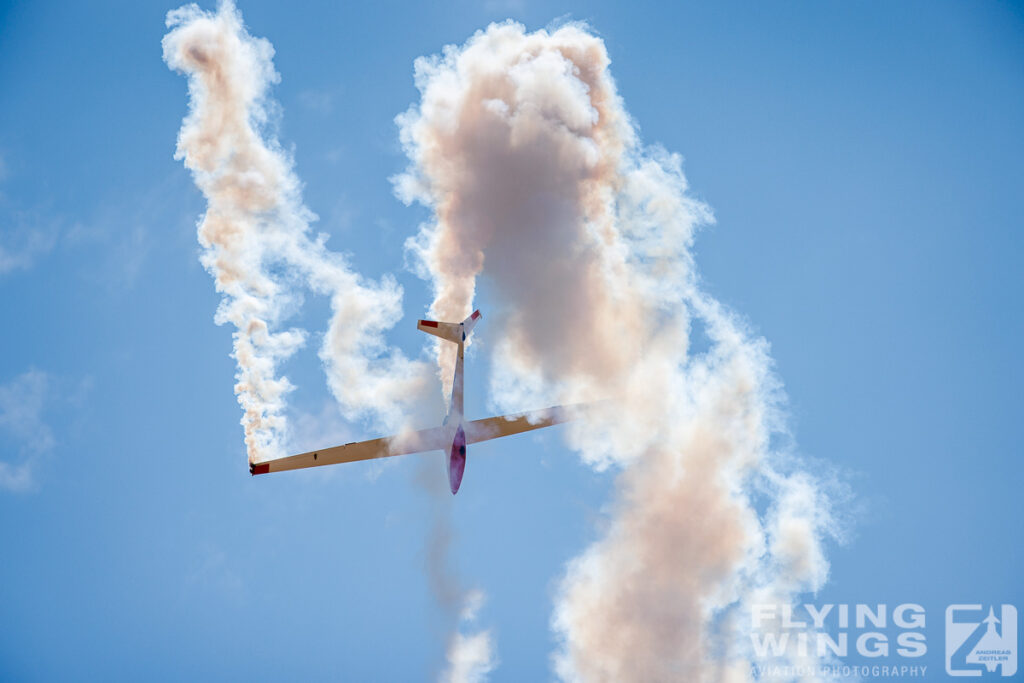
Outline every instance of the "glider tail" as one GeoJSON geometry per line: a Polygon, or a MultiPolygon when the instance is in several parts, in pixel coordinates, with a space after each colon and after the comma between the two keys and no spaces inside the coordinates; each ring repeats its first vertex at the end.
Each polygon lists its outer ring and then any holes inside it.
{"type": "Polygon", "coordinates": [[[477,310],[462,323],[441,322],[426,320],[418,320],[417,329],[427,333],[457,344],[462,344],[467,339],[476,323],[482,318],[481,311],[477,310]]]}

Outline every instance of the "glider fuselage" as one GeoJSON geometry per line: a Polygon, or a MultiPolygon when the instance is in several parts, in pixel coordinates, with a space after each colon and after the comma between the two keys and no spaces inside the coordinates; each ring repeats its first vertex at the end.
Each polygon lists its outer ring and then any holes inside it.
{"type": "MultiPolygon", "coordinates": [[[[450,431],[452,435],[451,445],[448,449],[448,476],[452,494],[456,494],[461,484],[465,469],[467,450],[467,441],[463,423],[464,417],[464,357],[465,341],[467,334],[464,323],[459,323],[456,361],[450,405],[444,424],[450,431]]],[[[467,320],[474,324],[479,315],[477,312],[467,320]]],[[[429,321],[420,321],[424,323],[429,321]]]]}

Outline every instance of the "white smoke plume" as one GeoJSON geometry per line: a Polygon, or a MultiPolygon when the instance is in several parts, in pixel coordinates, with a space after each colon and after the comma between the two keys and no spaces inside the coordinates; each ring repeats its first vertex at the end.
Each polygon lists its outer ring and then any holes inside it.
{"type": "MultiPolygon", "coordinates": [[[[756,657],[751,648],[748,605],[772,601],[784,604],[824,583],[829,567],[821,544],[832,528],[828,498],[814,478],[774,451],[784,427],[781,389],[773,374],[766,344],[700,289],[691,252],[696,227],[712,220],[710,209],[690,196],[679,157],[642,144],[612,80],[605,45],[582,24],[531,33],[509,21],[487,27],[462,46],[447,46],[442,55],[416,60],[415,74],[422,101],[397,119],[411,167],[395,180],[398,197],[432,207],[435,219],[406,244],[435,288],[431,314],[452,321],[471,311],[478,278],[488,280],[496,324],[491,391],[498,405],[511,410],[615,396],[596,418],[568,428],[568,441],[588,464],[620,471],[607,525],[596,540],[566,567],[551,622],[560,644],[553,661],[559,677],[572,681],[749,680],[756,657]]],[[[451,355],[441,355],[442,377],[450,376],[451,355]]]]}
{"type": "MultiPolygon", "coordinates": [[[[273,49],[268,41],[248,35],[233,2],[222,2],[214,14],[189,5],[169,13],[163,47],[166,64],[189,77],[190,111],[179,134],[177,158],[183,158],[209,204],[198,228],[203,264],[214,277],[223,299],[215,320],[235,325],[234,354],[238,364],[236,392],[244,411],[243,419],[250,462],[280,457],[286,437],[285,396],[292,386],[276,369],[306,340],[305,330],[279,328],[282,321],[297,307],[304,288],[330,297],[333,314],[320,351],[331,389],[347,419],[372,416],[384,430],[408,426],[406,418],[424,399],[431,382],[426,364],[409,360],[383,343],[383,333],[401,317],[401,290],[391,278],[374,285],[360,278],[341,256],[326,249],[324,236],[311,237],[309,226],[316,218],[303,204],[293,162],[272,134],[276,106],[267,91],[279,78],[272,65],[273,49]]],[[[452,531],[447,513],[434,500],[435,523],[426,543],[428,579],[435,596],[453,623],[462,592],[447,560],[452,531]]],[[[490,635],[485,630],[468,636],[457,629],[449,641],[449,681],[480,681],[494,665],[490,635]]],[[[425,485],[428,491],[437,490],[437,478],[425,485]]]]}
{"type": "Polygon", "coordinates": [[[497,666],[498,662],[492,637],[489,630],[481,630],[470,633],[465,633],[468,627],[473,625],[485,600],[485,594],[477,589],[467,593],[460,616],[461,628],[454,632],[449,643],[447,653],[448,667],[439,678],[440,683],[479,683],[485,680],[490,672],[497,666]]]}
{"type": "Polygon", "coordinates": [[[206,12],[190,4],[167,14],[168,33],[163,40],[163,57],[169,67],[187,75],[191,107],[179,133],[176,156],[188,167],[209,205],[197,228],[203,264],[214,278],[223,297],[215,318],[218,324],[230,323],[235,327],[233,357],[237,360],[236,393],[244,412],[242,423],[250,462],[282,456],[286,437],[285,396],[294,386],[278,372],[280,364],[304,344],[308,334],[299,328],[282,329],[282,322],[300,305],[303,289],[329,297],[333,314],[319,351],[331,390],[348,420],[366,416],[394,429],[402,418],[404,407],[423,391],[428,375],[423,364],[410,360],[383,342],[383,333],[400,319],[402,290],[391,277],[370,283],[354,272],[343,256],[326,249],[326,235],[311,235],[310,225],[317,217],[303,205],[293,161],[273,134],[276,108],[268,89],[280,79],[272,64],[273,48],[268,41],[249,35],[232,1],[222,0],[216,12],[206,12]]]}

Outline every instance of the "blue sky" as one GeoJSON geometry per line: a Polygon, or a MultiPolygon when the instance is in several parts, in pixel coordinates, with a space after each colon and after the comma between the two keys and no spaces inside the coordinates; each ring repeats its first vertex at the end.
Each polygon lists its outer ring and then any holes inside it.
{"type": "MultiPolygon", "coordinates": [[[[395,199],[388,178],[406,166],[392,118],[417,100],[411,62],[509,16],[534,29],[564,18],[586,20],[606,41],[619,89],[645,140],[682,154],[693,192],[713,208],[718,222],[699,234],[696,253],[705,286],[767,338],[788,395],[798,451],[841,475],[852,491],[849,540],[829,549],[832,578],[816,602],[917,602],[928,608],[928,667],[942,670],[942,611],[954,602],[1023,603],[1020,511],[1022,279],[1020,267],[1024,132],[1024,13],[1012,3],[579,3],[524,2],[239,4],[250,31],[275,45],[282,142],[293,147],[307,205],[321,217],[317,227],[368,276],[393,273],[405,287],[405,316],[390,340],[415,355],[422,342],[412,323],[430,302],[429,288],[404,267],[402,243],[428,215],[395,199]]],[[[239,424],[228,329],[212,323],[218,297],[199,260],[194,226],[205,204],[172,151],[187,103],[184,79],[160,60],[166,3],[6,4],[0,11],[0,364],[0,463],[30,465],[31,483],[0,489],[0,680],[208,679],[417,680],[432,677],[442,664],[447,623],[427,587],[424,545],[434,514],[453,519],[452,563],[465,587],[480,586],[490,595],[480,619],[494,631],[501,663],[492,680],[550,679],[550,602],[561,567],[594,537],[612,481],[577,462],[553,434],[525,437],[472,454],[459,497],[435,503],[424,479],[445,479],[442,462],[429,459],[292,476],[249,478],[239,424]]],[[[325,423],[333,407],[311,344],[285,367],[298,388],[289,403],[299,424],[325,423]]],[[[470,358],[467,412],[486,413],[486,358],[470,358]]],[[[298,321],[317,331],[327,320],[327,302],[311,298],[298,321]]],[[[356,425],[336,432],[371,437],[356,425]]]]}

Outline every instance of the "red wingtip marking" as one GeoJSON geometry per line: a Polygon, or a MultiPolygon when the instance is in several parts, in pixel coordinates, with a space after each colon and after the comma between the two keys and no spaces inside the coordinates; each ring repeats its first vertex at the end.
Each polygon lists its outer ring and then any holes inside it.
{"type": "Polygon", "coordinates": [[[438,322],[426,320],[421,320],[419,321],[422,326],[429,327],[434,327],[434,328],[438,327],[438,322]]]}
{"type": "Polygon", "coordinates": [[[476,319],[480,317],[481,315],[480,311],[478,310],[476,310],[472,315],[472,319],[476,319]]]}
{"type": "Polygon", "coordinates": [[[253,476],[254,475],[269,473],[270,463],[262,463],[260,464],[250,464],[250,471],[253,476]]]}

